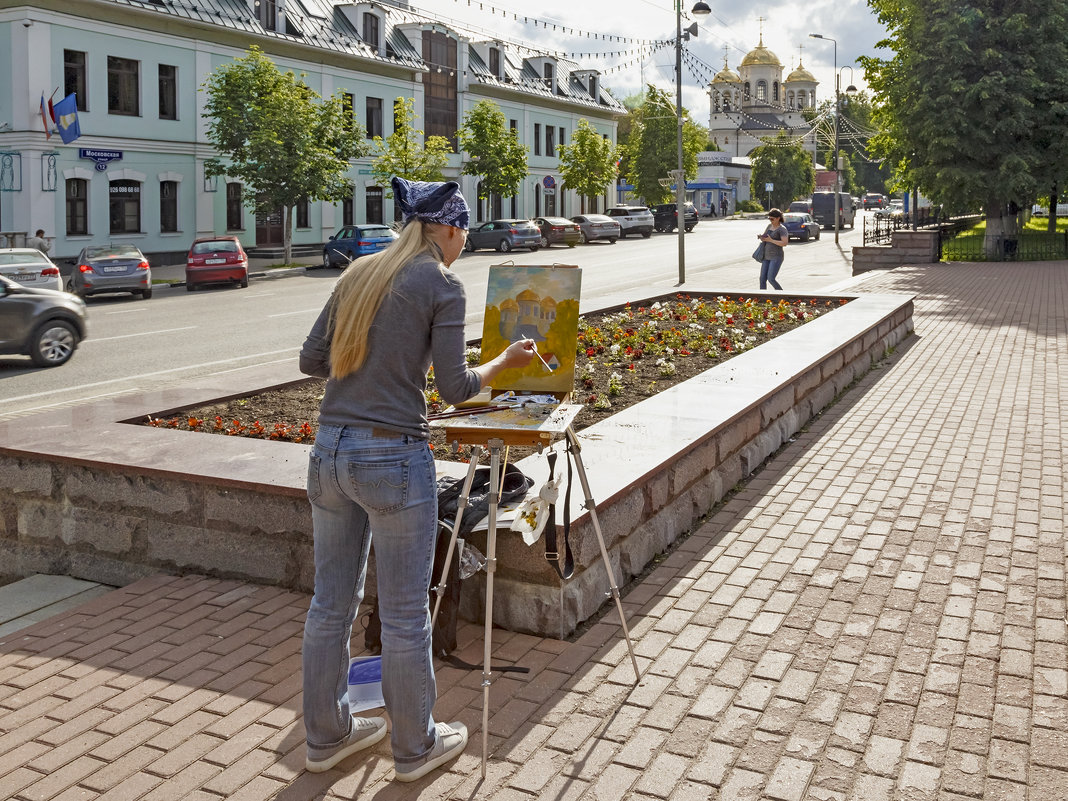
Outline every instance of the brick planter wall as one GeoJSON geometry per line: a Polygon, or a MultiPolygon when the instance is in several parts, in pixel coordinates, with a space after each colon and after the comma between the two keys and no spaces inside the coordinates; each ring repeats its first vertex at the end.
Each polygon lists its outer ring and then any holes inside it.
{"type": "Polygon", "coordinates": [[[932,264],[938,261],[938,231],[915,231],[899,230],[893,232],[891,246],[869,246],[853,248],[852,274],[857,275],[873,270],[894,268],[908,264],[932,264]]]}
{"type": "MultiPolygon", "coordinates": [[[[121,423],[215,400],[249,394],[300,379],[293,366],[270,366],[218,377],[211,383],[117,399],[0,424],[0,553],[6,574],[55,573],[120,585],[157,572],[194,572],[310,591],[313,577],[310,512],[304,493],[308,446],[147,428],[121,423]]],[[[695,523],[715,502],[912,330],[912,299],[906,296],[868,295],[580,432],[583,458],[617,579],[627,580],[695,523]]],[[[575,577],[562,583],[544,558],[541,542],[530,548],[508,530],[499,532],[493,618],[502,628],[564,638],[602,605],[609,585],[588,514],[581,511],[581,490],[575,487],[571,538],[577,563],[575,577]]],[[[465,581],[465,614],[477,619],[482,609],[481,579],[465,581]]],[[[531,458],[519,464],[540,483],[546,469],[531,458]]],[[[439,471],[462,475],[465,465],[439,462],[439,471]]],[[[485,552],[484,534],[471,540],[485,552]]]]}

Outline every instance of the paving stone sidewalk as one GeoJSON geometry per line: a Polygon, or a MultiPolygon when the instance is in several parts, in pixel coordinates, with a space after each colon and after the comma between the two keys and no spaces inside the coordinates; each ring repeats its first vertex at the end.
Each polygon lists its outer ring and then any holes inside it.
{"type": "MultiPolygon", "coordinates": [[[[300,637],[308,596],[201,577],[152,577],[0,640],[0,797],[31,801],[90,799],[473,799],[668,799],[874,801],[905,799],[1064,801],[1068,796],[1068,639],[1066,635],[1066,451],[1068,447],[1068,264],[1063,263],[910,267],[871,277],[861,289],[916,294],[916,334],[806,429],[624,599],[644,676],[637,688],[612,613],[572,643],[499,632],[494,654],[531,667],[529,676],[501,675],[493,684],[489,775],[480,778],[480,674],[441,668],[438,719],[463,719],[474,733],[459,761],[412,786],[392,782],[387,742],[325,774],[305,774],[300,702],[300,637]]],[[[481,658],[480,630],[464,625],[462,658],[481,658]]]]}

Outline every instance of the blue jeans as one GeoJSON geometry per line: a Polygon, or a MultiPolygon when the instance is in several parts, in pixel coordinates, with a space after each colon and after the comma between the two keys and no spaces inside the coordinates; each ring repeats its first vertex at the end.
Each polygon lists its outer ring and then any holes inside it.
{"type": "Polygon", "coordinates": [[[307,744],[326,749],[342,744],[351,730],[347,685],[351,628],[363,593],[372,530],[375,546],[379,611],[381,619],[383,694],[392,723],[391,744],[396,763],[414,763],[429,754],[437,738],[432,712],[436,699],[428,594],[435,548],[437,504],[434,461],[427,440],[367,427],[321,425],[310,458],[307,490],[313,513],[315,577],[314,594],[306,620],[303,644],[303,702],[307,744]]]}
{"type": "Polygon", "coordinates": [[[782,258],[776,259],[767,259],[762,262],[760,277],[760,289],[764,291],[767,287],[767,283],[770,283],[774,289],[782,291],[782,287],[776,282],[776,277],[783,262],[782,258]]]}

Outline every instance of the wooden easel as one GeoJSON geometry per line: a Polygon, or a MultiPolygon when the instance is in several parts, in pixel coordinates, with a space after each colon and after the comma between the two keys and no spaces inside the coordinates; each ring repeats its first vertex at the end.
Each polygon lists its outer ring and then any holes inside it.
{"type": "Polygon", "coordinates": [[[581,406],[561,403],[550,415],[536,425],[515,426],[515,413],[490,412],[438,421],[438,425],[444,428],[448,443],[472,445],[470,463],[462,489],[441,576],[435,588],[436,597],[432,619],[432,626],[437,616],[445,589],[445,583],[457,541],[461,521],[482,451],[488,449],[490,456],[490,475],[486,564],[486,603],[484,623],[484,647],[482,681],[482,778],[486,776],[488,748],[489,694],[491,683],[491,663],[493,608],[493,585],[496,566],[497,504],[502,449],[507,445],[543,447],[565,439],[570,443],[587,510],[592,521],[609,581],[610,593],[614,599],[634,670],[636,684],[641,678],[613,569],[599,522],[594,501],[581,457],[580,445],[571,425],[581,406]]]}

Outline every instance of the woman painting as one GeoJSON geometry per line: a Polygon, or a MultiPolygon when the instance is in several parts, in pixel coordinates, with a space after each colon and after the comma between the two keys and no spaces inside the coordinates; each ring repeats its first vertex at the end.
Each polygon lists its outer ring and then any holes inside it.
{"type": "Polygon", "coordinates": [[[328,378],[320,409],[318,434],[310,457],[307,490],[313,513],[315,581],[303,639],[303,700],[307,747],[306,766],[313,773],[328,770],[345,758],[380,741],[386,733],[385,719],[351,717],[346,693],[350,630],[363,594],[370,543],[374,537],[381,622],[383,693],[392,724],[391,744],[397,780],[414,781],[458,756],[468,742],[463,723],[435,723],[432,713],[436,698],[428,597],[437,528],[437,496],[424,390],[431,363],[440,394],[452,404],[476,395],[503,369],[525,366],[535,355],[532,340],[516,341],[494,360],[471,370],[465,363],[465,294],[461,281],[448,269],[464,248],[470,212],[457,183],[410,182],[394,177],[391,188],[404,216],[400,237],[385,251],[360,259],[343,274],[300,351],[300,369],[307,374],[328,378]]]}
{"type": "Polygon", "coordinates": [[[776,278],[784,259],[784,248],[789,244],[789,233],[783,222],[783,214],[779,209],[773,208],[768,212],[769,224],[763,233],[759,235],[760,241],[764,243],[764,258],[761,265],[760,280],[760,290],[766,290],[768,282],[776,290],[782,290],[781,285],[777,282],[776,278]]]}

